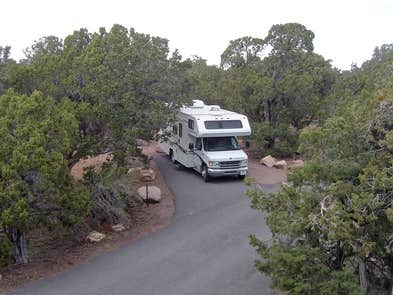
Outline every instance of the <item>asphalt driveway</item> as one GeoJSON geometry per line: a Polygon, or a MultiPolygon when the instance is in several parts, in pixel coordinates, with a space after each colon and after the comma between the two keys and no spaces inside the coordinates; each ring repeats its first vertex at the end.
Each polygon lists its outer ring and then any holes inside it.
{"type": "MultiPolygon", "coordinates": [[[[175,166],[164,156],[157,156],[155,160],[176,199],[176,211],[172,224],[167,228],[140,239],[118,250],[96,258],[87,263],[52,278],[41,280],[15,292],[15,294],[29,294],[52,295],[57,294],[106,295],[110,294],[161,295],[202,295],[231,294],[235,295],[274,294],[269,288],[269,279],[263,276],[253,268],[253,261],[256,257],[255,251],[249,246],[248,237],[251,232],[264,239],[270,239],[270,233],[261,213],[250,209],[250,201],[245,195],[246,188],[241,181],[232,179],[217,179],[209,183],[204,183],[201,177],[191,170],[175,166]]],[[[263,188],[271,191],[277,189],[278,185],[270,185],[263,188]]]]}

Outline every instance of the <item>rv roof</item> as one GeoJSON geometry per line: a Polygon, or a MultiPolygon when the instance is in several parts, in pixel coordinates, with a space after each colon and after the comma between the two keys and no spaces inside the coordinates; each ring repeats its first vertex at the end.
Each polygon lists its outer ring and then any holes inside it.
{"type": "Polygon", "coordinates": [[[191,115],[208,115],[219,116],[232,114],[236,114],[234,112],[222,109],[217,105],[206,105],[200,100],[193,100],[193,105],[191,106],[181,108],[180,111],[183,113],[191,115]]]}

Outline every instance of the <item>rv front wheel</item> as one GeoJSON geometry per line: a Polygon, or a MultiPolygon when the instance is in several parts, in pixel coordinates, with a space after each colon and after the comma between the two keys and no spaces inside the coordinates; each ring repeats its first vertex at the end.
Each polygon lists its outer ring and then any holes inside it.
{"type": "Polygon", "coordinates": [[[206,165],[203,165],[202,168],[201,174],[205,182],[208,182],[210,178],[208,173],[208,169],[206,165]]]}

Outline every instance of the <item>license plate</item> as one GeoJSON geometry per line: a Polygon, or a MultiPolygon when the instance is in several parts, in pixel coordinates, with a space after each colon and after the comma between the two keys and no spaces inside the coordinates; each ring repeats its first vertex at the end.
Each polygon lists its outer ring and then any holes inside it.
{"type": "Polygon", "coordinates": [[[240,171],[240,175],[242,176],[246,175],[246,171],[240,171]]]}

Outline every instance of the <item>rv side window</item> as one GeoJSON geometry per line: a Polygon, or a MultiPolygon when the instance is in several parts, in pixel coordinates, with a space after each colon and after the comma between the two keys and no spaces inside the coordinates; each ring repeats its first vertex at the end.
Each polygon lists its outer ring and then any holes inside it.
{"type": "Polygon", "coordinates": [[[176,135],[178,134],[178,130],[177,125],[173,125],[173,134],[176,135]]]}
{"type": "Polygon", "coordinates": [[[225,120],[221,121],[206,121],[204,122],[206,130],[207,129],[239,129],[243,127],[242,124],[243,123],[239,120],[225,120]]]}
{"type": "Polygon", "coordinates": [[[198,138],[196,139],[195,150],[202,150],[202,142],[201,138],[198,138]]]}
{"type": "Polygon", "coordinates": [[[179,123],[179,130],[178,131],[179,137],[182,137],[182,123],[179,123]]]}
{"type": "Polygon", "coordinates": [[[188,128],[192,130],[194,129],[194,121],[191,119],[189,119],[188,122],[188,128]]]}

